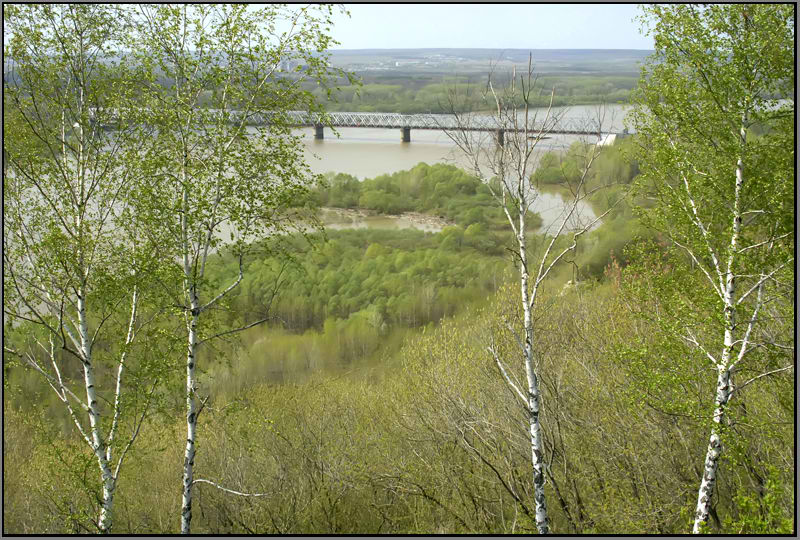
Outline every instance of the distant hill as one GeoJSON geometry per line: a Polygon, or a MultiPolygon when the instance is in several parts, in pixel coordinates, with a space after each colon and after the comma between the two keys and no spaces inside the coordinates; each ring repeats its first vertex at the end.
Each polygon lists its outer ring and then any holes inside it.
{"type": "Polygon", "coordinates": [[[654,52],[653,50],[623,49],[498,49],[472,48],[421,48],[419,49],[334,49],[330,51],[334,57],[341,56],[386,56],[412,58],[421,58],[431,55],[440,54],[475,59],[483,59],[496,58],[501,55],[511,58],[515,61],[527,61],[528,55],[531,51],[537,60],[548,61],[567,59],[577,59],[596,58],[613,59],[636,58],[641,60],[654,52]]]}
{"type": "Polygon", "coordinates": [[[533,54],[533,58],[536,68],[540,73],[633,74],[638,72],[642,62],[654,51],[650,50],[617,49],[498,49],[427,48],[423,49],[343,49],[330,50],[332,61],[335,65],[355,69],[385,69],[386,67],[427,68],[457,68],[461,72],[484,71],[490,62],[499,66],[520,65],[527,64],[529,52],[533,54]]]}

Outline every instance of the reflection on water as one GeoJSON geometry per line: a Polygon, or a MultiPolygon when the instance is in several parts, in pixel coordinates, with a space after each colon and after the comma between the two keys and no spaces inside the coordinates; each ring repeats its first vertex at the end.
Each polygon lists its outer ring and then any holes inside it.
{"type": "MultiPolygon", "coordinates": [[[[528,207],[534,212],[538,213],[542,219],[542,225],[539,232],[553,235],[557,234],[565,215],[569,212],[572,196],[567,192],[563,198],[560,194],[539,192],[536,196],[535,201],[528,207]]],[[[588,204],[580,201],[567,222],[561,234],[580,229],[596,220],[596,215],[588,204]]],[[[596,223],[592,228],[596,228],[600,223],[596,223]]]]}

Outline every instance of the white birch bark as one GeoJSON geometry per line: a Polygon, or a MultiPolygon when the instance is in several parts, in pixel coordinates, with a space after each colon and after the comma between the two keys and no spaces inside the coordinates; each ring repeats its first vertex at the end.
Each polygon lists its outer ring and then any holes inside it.
{"type": "Polygon", "coordinates": [[[97,459],[101,474],[103,492],[98,525],[101,532],[105,533],[110,532],[112,524],[112,518],[114,487],[114,478],[107,458],[106,443],[100,424],[100,414],[98,408],[98,399],[95,387],[95,375],[92,363],[92,343],[89,333],[86,309],[85,288],[81,287],[78,293],[78,316],[81,360],[83,364],[84,380],[86,392],[86,402],[89,420],[92,450],[97,459]]]}
{"type": "Polygon", "coordinates": [[[469,160],[471,172],[484,181],[495,200],[501,206],[517,242],[517,252],[520,274],[520,299],[523,313],[524,343],[518,341],[527,381],[527,395],[511,381],[494,345],[487,348],[512,391],[520,397],[527,416],[531,449],[531,458],[536,527],[540,534],[550,533],[549,520],[544,489],[545,470],[542,428],[540,419],[541,393],[534,358],[535,335],[532,314],[539,288],[551,270],[563,257],[577,246],[577,239],[605,216],[607,212],[574,232],[571,244],[557,254],[553,252],[556,239],[565,229],[577,210],[578,203],[589,195],[584,188],[587,175],[597,155],[598,147],[593,147],[575,189],[573,201],[568,205],[555,233],[537,256],[538,272],[532,277],[529,268],[529,254],[526,236],[526,218],[531,204],[537,195],[530,176],[534,158],[533,154],[538,142],[544,138],[557,120],[552,114],[553,92],[543,123],[535,125],[530,116],[530,98],[534,85],[531,57],[527,73],[517,80],[516,72],[512,73],[511,94],[512,96],[518,83],[522,89],[523,109],[510,105],[495,91],[491,78],[487,86],[496,107],[495,114],[499,125],[506,129],[505,142],[497,147],[476,137],[468,129],[469,120],[452,105],[451,112],[463,128],[444,131],[469,160]],[[496,190],[490,181],[494,177],[500,181],[496,190]],[[517,216],[512,215],[507,203],[512,203],[517,216]]]}
{"type": "MultiPolygon", "coordinates": [[[[704,463],[703,476],[700,484],[692,534],[698,534],[702,526],[708,519],[715,487],[719,458],[722,452],[722,447],[720,429],[732,391],[730,379],[733,358],[734,334],[736,327],[736,315],[737,311],[735,261],[742,224],[741,193],[745,181],[743,159],[739,156],[735,171],[735,182],[731,240],[729,248],[729,254],[724,276],[723,311],[725,325],[722,354],[717,367],[718,372],[713,420],[709,442],[704,463]]],[[[743,150],[746,143],[746,134],[747,112],[742,115],[740,131],[740,143],[743,150]]],[[[742,339],[742,351],[747,350],[749,330],[742,339]]]]}
{"type": "MultiPolygon", "coordinates": [[[[80,355],[83,366],[86,401],[91,439],[91,448],[97,459],[102,481],[102,492],[101,507],[98,522],[98,527],[102,533],[110,532],[113,521],[113,504],[114,478],[107,458],[106,443],[100,423],[100,413],[98,407],[98,398],[95,386],[95,372],[93,364],[92,351],[93,341],[89,331],[89,324],[87,312],[87,283],[89,270],[84,251],[85,232],[84,215],[87,204],[85,181],[84,157],[86,144],[83,127],[78,124],[78,146],[76,182],[78,186],[79,203],[76,209],[75,225],[78,241],[79,272],[81,283],[77,291],[78,331],[80,342],[80,355]]],[[[78,103],[79,111],[85,111],[83,85],[80,86],[78,103]]],[[[62,115],[62,132],[64,129],[64,120],[62,115]]],[[[81,58],[84,53],[81,47],[81,58]]]]}
{"type": "Polygon", "coordinates": [[[184,459],[182,507],[181,512],[181,534],[189,534],[192,516],[192,490],[194,483],[193,469],[195,454],[197,416],[196,393],[196,372],[195,359],[197,344],[198,305],[196,295],[192,294],[192,313],[189,331],[186,372],[187,412],[187,436],[184,459]]]}
{"type": "Polygon", "coordinates": [[[713,424],[704,462],[703,475],[698,493],[697,505],[692,534],[699,534],[701,527],[708,519],[715,486],[718,467],[718,461],[722,451],[720,427],[724,417],[725,410],[731,394],[730,375],[730,370],[719,366],[718,373],[713,424]]]}
{"type": "Polygon", "coordinates": [[[541,429],[539,420],[540,404],[540,394],[538,380],[533,363],[533,341],[534,337],[529,290],[529,281],[524,212],[520,211],[520,217],[519,234],[518,238],[521,270],[520,284],[525,334],[525,339],[523,352],[526,376],[528,385],[527,406],[529,418],[530,437],[536,524],[539,534],[547,534],[549,530],[549,523],[544,488],[544,468],[541,429]]]}
{"type": "Polygon", "coordinates": [[[187,434],[184,459],[182,487],[181,528],[181,534],[190,534],[192,511],[193,470],[195,454],[197,418],[196,393],[196,365],[197,333],[200,311],[196,288],[197,284],[193,273],[190,255],[191,244],[189,234],[189,207],[190,191],[186,170],[186,149],[184,155],[182,166],[181,177],[183,185],[183,210],[181,220],[181,236],[183,255],[184,289],[189,298],[189,305],[190,311],[187,318],[188,342],[187,346],[186,375],[187,434]]]}
{"type": "Polygon", "coordinates": [[[126,42],[126,12],[117,7],[72,4],[20,6],[5,22],[20,42],[8,45],[15,60],[16,83],[3,85],[7,103],[19,116],[19,122],[4,142],[4,231],[4,275],[12,301],[4,294],[4,317],[25,321],[47,333],[46,339],[39,339],[34,331],[29,335],[38,348],[4,341],[4,351],[17,356],[43,377],[61,402],[81,437],[97,461],[101,487],[96,497],[99,507],[92,521],[101,533],[110,533],[114,524],[113,505],[118,478],[126,456],[139,433],[150,399],[134,421],[132,435],[123,438],[118,434],[124,420],[123,403],[125,360],[139,327],[136,322],[139,281],[135,271],[139,236],[128,236],[123,208],[131,202],[127,195],[139,174],[128,154],[141,151],[146,132],[139,126],[118,130],[112,137],[92,123],[90,111],[124,109],[129,102],[125,94],[126,83],[140,84],[140,80],[109,70],[110,85],[97,84],[97,66],[104,64],[108,54],[126,42]],[[104,385],[99,370],[108,357],[105,351],[121,347],[114,384],[104,385]],[[128,299],[132,285],[131,312],[126,331],[116,325],[116,309],[128,299]],[[65,365],[78,359],[83,372],[74,379],[65,365]],[[119,438],[123,449],[114,456],[119,438]],[[103,343],[103,351],[94,350],[97,343],[103,343]],[[29,146],[32,142],[41,146],[41,151],[29,146]]]}

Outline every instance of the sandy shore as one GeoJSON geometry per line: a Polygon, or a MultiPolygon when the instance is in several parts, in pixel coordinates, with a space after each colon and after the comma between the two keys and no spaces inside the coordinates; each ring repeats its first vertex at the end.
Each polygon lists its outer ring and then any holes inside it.
{"type": "Polygon", "coordinates": [[[363,209],[348,209],[328,207],[322,207],[323,214],[322,217],[324,223],[338,223],[352,221],[359,219],[376,216],[392,218],[393,217],[405,219],[414,223],[441,228],[457,225],[455,223],[437,216],[415,212],[405,212],[398,214],[381,214],[377,212],[363,209]]]}

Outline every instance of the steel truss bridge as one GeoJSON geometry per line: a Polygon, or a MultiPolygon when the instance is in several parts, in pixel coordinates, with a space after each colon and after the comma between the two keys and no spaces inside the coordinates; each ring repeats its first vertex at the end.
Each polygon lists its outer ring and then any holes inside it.
{"type": "MultiPolygon", "coordinates": [[[[459,117],[448,114],[417,114],[407,115],[395,113],[332,112],[325,115],[309,113],[301,111],[291,111],[283,113],[266,113],[252,114],[246,122],[252,125],[268,125],[275,115],[282,114],[281,120],[287,124],[302,127],[316,127],[316,138],[322,138],[322,129],[326,126],[339,127],[399,129],[403,130],[403,140],[409,141],[411,129],[483,131],[498,133],[521,131],[503,123],[492,115],[467,115],[459,117]]],[[[588,135],[601,136],[603,133],[598,122],[584,119],[562,118],[554,121],[551,117],[546,127],[542,122],[536,122],[527,130],[533,133],[538,132],[542,127],[545,134],[588,135]]]]}
{"type": "MultiPolygon", "coordinates": [[[[474,114],[459,116],[448,114],[417,114],[407,115],[396,113],[334,112],[323,114],[300,111],[287,111],[285,112],[265,112],[248,114],[245,120],[246,125],[267,125],[274,123],[299,127],[315,127],[315,139],[324,139],[324,127],[331,127],[400,129],[402,142],[410,142],[410,133],[412,129],[432,130],[453,130],[493,132],[499,145],[504,143],[504,134],[524,131],[513,126],[513,122],[503,122],[491,115],[480,115],[474,114]]],[[[598,121],[590,119],[566,118],[562,117],[557,119],[549,118],[547,124],[537,118],[527,130],[532,136],[537,135],[540,129],[545,136],[558,134],[592,136],[598,137],[601,141],[611,135],[619,135],[602,129],[598,121]]],[[[234,111],[227,111],[228,121],[241,121],[241,113],[234,111]]],[[[204,113],[213,115],[220,111],[205,109],[204,113]]],[[[94,115],[94,111],[90,111],[90,117],[94,115]]],[[[520,117],[519,125],[524,123],[520,117]]]]}

